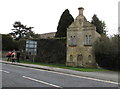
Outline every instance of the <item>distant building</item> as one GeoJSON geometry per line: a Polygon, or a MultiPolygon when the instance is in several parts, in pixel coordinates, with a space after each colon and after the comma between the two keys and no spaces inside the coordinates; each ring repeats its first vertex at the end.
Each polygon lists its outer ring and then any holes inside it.
{"type": "Polygon", "coordinates": [[[45,39],[54,38],[55,37],[55,33],[57,32],[52,32],[48,33],[40,34],[40,38],[45,39]]]}
{"type": "Polygon", "coordinates": [[[97,67],[94,54],[93,54],[92,50],[92,46],[95,40],[99,37],[100,37],[99,33],[96,32],[96,27],[88,21],[87,20],[83,14],[83,12],[84,8],[80,7],[82,8],[78,8],[79,12],[79,14],[76,18],[74,22],[68,27],[67,32],[67,54],[66,65],[71,66],[89,67],[97,67]]]}

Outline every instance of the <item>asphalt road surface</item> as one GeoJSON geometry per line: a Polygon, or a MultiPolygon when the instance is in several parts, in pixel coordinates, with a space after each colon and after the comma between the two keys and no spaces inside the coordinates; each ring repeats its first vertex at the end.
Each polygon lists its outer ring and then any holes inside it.
{"type": "Polygon", "coordinates": [[[118,87],[118,83],[117,82],[113,82],[105,80],[101,80],[87,77],[81,76],[72,75],[68,74],[60,73],[57,72],[44,70],[31,68],[19,66],[6,64],[2,64],[2,70],[1,68],[0,72],[2,72],[2,87],[53,87],[57,88],[70,87],[118,87]]]}

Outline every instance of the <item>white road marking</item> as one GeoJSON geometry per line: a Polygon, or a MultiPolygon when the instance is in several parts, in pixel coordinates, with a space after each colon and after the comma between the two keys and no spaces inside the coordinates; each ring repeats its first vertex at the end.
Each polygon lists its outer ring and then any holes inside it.
{"type": "Polygon", "coordinates": [[[2,70],[0,70],[1,71],[6,73],[10,73],[10,72],[2,70]]]}
{"type": "Polygon", "coordinates": [[[31,78],[26,76],[21,76],[24,78],[37,82],[41,83],[55,87],[59,88],[63,88],[62,87],[54,84],[49,83],[39,80],[31,78]]]}
{"type": "MultiPolygon", "coordinates": [[[[65,73],[63,73],[52,71],[44,70],[40,69],[30,68],[20,66],[16,66],[19,67],[24,68],[37,70],[40,71],[44,71],[58,74],[70,76],[80,78],[91,80],[103,82],[108,83],[115,84],[119,85],[117,84],[120,84],[120,83],[106,80],[99,79],[95,78],[87,77],[76,75],[69,74],[65,73]]],[[[11,65],[14,66],[16,65],[11,65]]]]}

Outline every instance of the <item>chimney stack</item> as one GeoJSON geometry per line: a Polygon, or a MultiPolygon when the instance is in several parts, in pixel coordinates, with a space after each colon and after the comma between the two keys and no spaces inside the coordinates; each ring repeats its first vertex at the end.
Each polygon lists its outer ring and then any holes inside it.
{"type": "Polygon", "coordinates": [[[84,9],[85,8],[82,7],[78,8],[79,12],[79,15],[83,15],[83,11],[84,9]]]}

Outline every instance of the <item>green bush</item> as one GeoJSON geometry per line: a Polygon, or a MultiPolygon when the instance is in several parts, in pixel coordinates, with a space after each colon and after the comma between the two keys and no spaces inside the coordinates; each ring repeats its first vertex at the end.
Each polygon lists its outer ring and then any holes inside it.
{"type": "Polygon", "coordinates": [[[15,40],[10,36],[12,35],[6,34],[2,34],[2,50],[5,50],[10,51],[11,50],[12,52],[13,49],[18,50],[18,49],[19,45],[18,47],[19,42],[15,40]]]}
{"type": "Polygon", "coordinates": [[[109,69],[118,70],[119,69],[118,64],[118,63],[120,59],[120,53],[118,49],[119,49],[119,45],[118,44],[120,41],[120,37],[118,35],[114,35],[116,36],[109,38],[105,36],[103,36],[95,42],[93,49],[95,49],[92,51],[94,51],[96,59],[96,61],[100,67],[106,68],[109,69]]]}
{"type": "MultiPolygon", "coordinates": [[[[66,39],[64,38],[65,39],[61,38],[63,39],[59,38],[61,39],[36,39],[37,43],[37,55],[35,57],[35,62],[50,63],[60,63],[65,64],[66,62],[66,39]]],[[[22,60],[26,59],[26,56],[27,54],[25,50],[26,39],[22,39],[21,41],[20,39],[20,43],[19,48],[21,52],[21,59],[24,59],[22,60]]],[[[32,57],[33,56],[29,55],[30,57],[29,61],[33,61],[32,57]]],[[[32,38],[31,40],[33,40],[32,38]]]]}
{"type": "Polygon", "coordinates": [[[36,59],[37,62],[41,62],[52,63],[65,63],[66,59],[66,39],[42,39],[38,40],[38,47],[36,59]]]}

